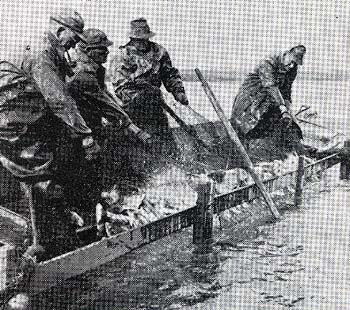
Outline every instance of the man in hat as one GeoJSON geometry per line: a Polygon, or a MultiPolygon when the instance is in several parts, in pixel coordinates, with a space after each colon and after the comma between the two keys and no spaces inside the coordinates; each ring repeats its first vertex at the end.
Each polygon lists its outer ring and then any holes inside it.
{"type": "Polygon", "coordinates": [[[298,45],[279,55],[273,56],[261,62],[254,72],[250,73],[243,83],[235,99],[232,110],[231,121],[241,137],[247,140],[268,137],[277,136],[281,145],[300,151],[301,146],[299,142],[302,137],[301,130],[294,120],[291,110],[291,93],[292,85],[297,75],[298,66],[303,64],[303,59],[306,49],[303,45],[298,45]]]}
{"type": "Polygon", "coordinates": [[[155,34],[151,30],[145,18],[140,18],[135,20],[131,21],[131,28],[129,34],[130,40],[126,45],[119,47],[119,53],[112,62],[111,67],[112,82],[114,87],[115,93],[123,102],[128,113],[138,126],[154,135],[164,138],[169,138],[168,126],[168,120],[162,108],[160,103],[164,101],[160,88],[163,83],[168,92],[172,93],[175,99],[183,105],[188,105],[188,101],[179,71],[173,66],[169,55],[166,49],[162,46],[150,40],[155,34]]]}
{"type": "Polygon", "coordinates": [[[65,57],[66,52],[84,38],[82,34],[84,25],[83,20],[79,13],[71,10],[66,10],[50,17],[50,29],[45,35],[45,46],[38,52],[27,58],[23,64],[23,69],[34,82],[26,86],[33,86],[32,92],[26,90],[26,97],[21,105],[14,107],[14,111],[17,115],[15,125],[19,126],[18,135],[9,139],[2,139],[1,151],[12,150],[8,154],[7,159],[2,161],[7,169],[11,171],[22,183],[24,189],[33,205],[37,220],[36,227],[33,227],[38,238],[36,243],[27,250],[27,255],[36,256],[39,260],[45,249],[45,257],[51,257],[71,249],[75,246],[74,233],[74,228],[71,224],[72,214],[69,210],[79,207],[79,198],[72,185],[77,171],[84,168],[79,163],[88,160],[92,160],[98,155],[99,147],[93,138],[91,130],[88,126],[78,110],[76,102],[69,94],[65,81],[66,75],[71,75],[72,71],[65,57]]]}
{"type": "MultiPolygon", "coordinates": [[[[85,42],[79,42],[77,47],[77,66],[74,68],[75,74],[69,82],[69,88],[71,93],[77,102],[79,110],[89,126],[92,130],[92,134],[95,140],[102,141],[98,143],[103,146],[102,131],[102,120],[103,118],[115,125],[119,130],[125,129],[145,144],[149,143],[151,136],[136,126],[122,108],[116,98],[109,93],[105,84],[105,69],[103,65],[107,60],[109,49],[113,42],[109,40],[104,32],[98,29],[86,29],[83,33],[85,38],[85,42]]],[[[81,192],[85,192],[87,203],[97,204],[101,197],[102,189],[102,174],[98,168],[104,166],[100,161],[96,166],[90,165],[89,173],[82,178],[80,178],[81,192]]],[[[98,228],[104,228],[101,222],[98,228]]],[[[98,230],[101,235],[103,231],[98,230]]],[[[106,171],[108,167],[104,167],[106,171]]]]}

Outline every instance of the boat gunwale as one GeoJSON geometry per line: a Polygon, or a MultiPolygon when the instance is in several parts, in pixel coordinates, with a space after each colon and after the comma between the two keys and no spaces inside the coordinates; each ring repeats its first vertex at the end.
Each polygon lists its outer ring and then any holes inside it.
{"type": "MultiPolygon", "coordinates": [[[[35,263],[33,276],[31,279],[31,294],[35,295],[50,288],[61,284],[66,280],[80,275],[95,269],[116,259],[136,249],[146,245],[189,227],[194,224],[194,219],[197,206],[194,206],[173,214],[113,236],[96,241],[74,250],[52,258],[43,262],[35,263]],[[91,258],[85,266],[77,263],[77,258],[87,259],[89,256],[85,254],[92,254],[91,258]],[[100,260],[94,249],[98,250],[99,247],[105,249],[100,260]],[[71,270],[67,270],[67,265],[74,266],[79,264],[71,270]],[[47,280],[45,285],[40,286],[41,280],[47,280]],[[50,270],[51,274],[50,279],[45,278],[50,270]]],[[[237,188],[229,193],[216,196],[210,204],[214,206],[213,211],[216,214],[239,205],[244,201],[249,202],[261,196],[254,183],[241,187],[237,188]],[[216,204],[222,200],[224,206],[217,207],[216,204]]],[[[315,172],[318,173],[340,163],[341,159],[338,152],[318,160],[305,166],[305,173],[307,178],[307,172],[311,167],[311,176],[318,164],[323,166],[315,172]]],[[[294,169],[281,175],[266,179],[262,182],[268,185],[267,188],[271,190],[274,186],[269,186],[275,181],[287,177],[293,177],[298,171],[294,169]]]]}
{"type": "MultiPolygon", "coordinates": [[[[197,207],[196,205],[186,209],[148,223],[129,230],[107,238],[93,242],[80,248],[74,250],[52,258],[46,261],[38,263],[38,265],[43,265],[48,262],[57,260],[59,258],[64,258],[70,254],[78,252],[84,249],[87,249],[99,243],[104,240],[110,240],[127,234],[140,229],[145,229],[152,225],[155,225],[168,219],[170,219],[175,216],[180,216],[186,213],[194,212],[197,207]]],[[[228,193],[222,194],[215,196],[211,204],[215,204],[215,201],[226,196],[238,193],[257,186],[253,183],[241,187],[237,188],[228,193]]],[[[306,170],[317,165],[333,158],[335,159],[340,153],[335,153],[309,164],[305,165],[305,170],[306,170]]],[[[262,181],[265,184],[272,181],[272,182],[279,179],[296,173],[298,169],[296,169],[274,177],[266,179],[262,181]]],[[[193,224],[189,222],[189,225],[178,230],[177,231],[191,226],[193,224]]],[[[248,201],[252,201],[258,197],[254,197],[248,201]]],[[[214,213],[220,213],[225,210],[221,210],[214,213]]],[[[161,239],[161,238],[154,240],[150,241],[152,242],[161,239]]],[[[334,163],[335,166],[341,161],[334,163]]],[[[329,167],[325,168],[328,169],[329,167]]]]}

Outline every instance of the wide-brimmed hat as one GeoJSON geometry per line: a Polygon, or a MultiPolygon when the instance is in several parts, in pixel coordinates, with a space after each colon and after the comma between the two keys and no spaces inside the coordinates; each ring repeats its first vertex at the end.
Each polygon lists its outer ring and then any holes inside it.
{"type": "Polygon", "coordinates": [[[85,30],[84,29],[83,36],[84,36],[86,41],[84,42],[79,42],[79,46],[83,48],[89,48],[108,47],[114,44],[113,43],[112,41],[108,40],[107,35],[102,31],[98,29],[90,28],[85,30]]]}
{"type": "Polygon", "coordinates": [[[306,52],[306,47],[302,45],[298,45],[290,49],[289,52],[292,56],[294,61],[299,65],[303,65],[303,58],[306,52]]]}
{"type": "Polygon", "coordinates": [[[130,22],[130,29],[129,34],[128,32],[130,38],[144,39],[148,39],[156,35],[155,34],[155,33],[151,31],[146,19],[144,18],[139,18],[130,22]]]}
{"type": "Polygon", "coordinates": [[[74,32],[83,42],[86,42],[86,39],[83,34],[84,25],[84,21],[80,14],[76,11],[69,9],[64,9],[54,15],[50,16],[50,20],[52,20],[74,32]]]}

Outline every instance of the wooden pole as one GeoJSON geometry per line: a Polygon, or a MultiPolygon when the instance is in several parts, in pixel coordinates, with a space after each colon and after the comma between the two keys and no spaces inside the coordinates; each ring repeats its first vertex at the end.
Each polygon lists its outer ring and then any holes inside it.
{"type": "Polygon", "coordinates": [[[302,199],[302,195],[304,179],[304,163],[305,159],[304,156],[299,156],[298,165],[298,167],[296,179],[295,198],[295,199],[294,203],[295,207],[299,207],[301,205],[302,199]]]}
{"type": "Polygon", "coordinates": [[[31,220],[32,234],[32,243],[27,249],[24,255],[29,256],[36,259],[37,261],[41,259],[44,254],[45,250],[44,249],[39,243],[39,234],[37,226],[37,221],[36,212],[34,204],[33,193],[33,184],[29,183],[24,183],[27,190],[28,198],[28,202],[31,220]]]}
{"type": "Polygon", "coordinates": [[[199,69],[194,69],[197,75],[202,84],[204,90],[207,96],[214,108],[219,118],[223,123],[228,134],[231,140],[235,145],[243,160],[246,169],[252,177],[255,183],[260,190],[271,212],[275,219],[280,219],[280,214],[274,204],[269,194],[266,190],[262,182],[259,177],[254,170],[254,167],[244,147],[238,137],[236,133],[231,124],[225,115],[220,105],[210,87],[206,80],[204,78],[199,69]]]}
{"type": "Polygon", "coordinates": [[[197,245],[206,245],[210,244],[212,240],[213,220],[213,211],[211,205],[213,199],[214,191],[214,182],[210,181],[204,183],[199,183],[197,191],[198,195],[195,214],[194,218],[193,231],[193,243],[197,245]]]}
{"type": "Polygon", "coordinates": [[[33,197],[33,190],[32,192],[33,185],[31,184],[27,184],[28,202],[30,213],[31,220],[32,234],[32,245],[37,246],[38,244],[38,232],[36,223],[37,223],[36,217],[36,213],[34,208],[33,197]]]}
{"type": "Polygon", "coordinates": [[[346,149],[350,149],[350,140],[346,140],[344,143],[344,145],[345,155],[343,156],[342,157],[340,169],[340,179],[343,180],[349,180],[350,178],[350,160],[349,155],[346,149]]]}

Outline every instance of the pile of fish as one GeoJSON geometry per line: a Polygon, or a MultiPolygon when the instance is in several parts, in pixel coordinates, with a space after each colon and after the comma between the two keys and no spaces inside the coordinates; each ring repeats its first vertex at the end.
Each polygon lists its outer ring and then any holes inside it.
{"type": "MultiPolygon", "coordinates": [[[[108,235],[113,235],[132,228],[152,222],[170,215],[195,206],[197,198],[196,188],[198,183],[210,178],[206,175],[202,174],[201,175],[189,174],[180,167],[174,166],[167,166],[152,179],[144,188],[135,190],[131,195],[121,197],[115,187],[109,192],[103,194],[109,205],[107,212],[108,220],[106,228],[108,235]]],[[[222,172],[224,173],[219,182],[215,182],[215,195],[225,194],[230,192],[237,188],[247,185],[252,184],[253,180],[245,170],[238,168],[222,172]]],[[[256,171],[263,180],[282,175],[287,172],[297,169],[298,161],[298,156],[294,155],[290,155],[286,160],[276,160],[272,162],[262,162],[256,166],[256,171]]],[[[311,158],[306,161],[311,162],[311,158]]]]}

